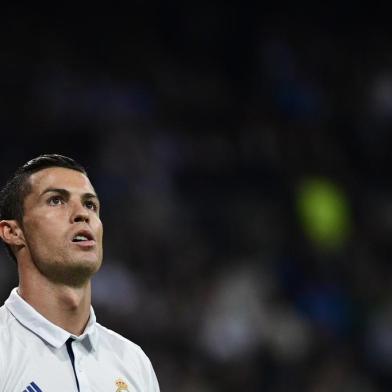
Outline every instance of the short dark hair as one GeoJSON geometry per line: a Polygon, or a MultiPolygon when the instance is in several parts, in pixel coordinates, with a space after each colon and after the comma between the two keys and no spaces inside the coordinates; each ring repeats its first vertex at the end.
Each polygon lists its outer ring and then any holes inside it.
{"type": "MultiPolygon", "coordinates": [[[[15,220],[20,224],[22,224],[24,210],[23,206],[25,197],[31,192],[31,185],[28,181],[31,175],[46,168],[55,167],[61,167],[75,170],[87,175],[86,171],[84,167],[71,158],[58,154],[43,154],[27,162],[23,166],[19,167],[0,192],[0,220],[15,220]]],[[[16,261],[15,257],[9,246],[5,244],[11,257],[16,261]]]]}

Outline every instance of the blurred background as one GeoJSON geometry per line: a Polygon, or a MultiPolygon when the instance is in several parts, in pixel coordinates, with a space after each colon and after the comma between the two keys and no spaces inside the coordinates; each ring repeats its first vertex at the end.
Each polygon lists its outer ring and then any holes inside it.
{"type": "MultiPolygon", "coordinates": [[[[392,191],[390,141],[392,118],[392,39],[381,11],[371,13],[346,5],[336,10],[318,5],[318,10],[269,10],[243,3],[159,1],[133,1],[127,8],[113,10],[95,5],[90,11],[58,6],[55,12],[9,6],[0,13],[0,89],[0,178],[2,185],[21,164],[42,153],[55,152],[71,156],[85,165],[101,199],[105,236],[104,267],[94,279],[93,299],[98,321],[142,346],[154,365],[163,392],[250,391],[367,392],[391,390],[392,380],[392,191]]],[[[15,264],[1,252],[0,299],[2,303],[17,284],[15,264]]]]}

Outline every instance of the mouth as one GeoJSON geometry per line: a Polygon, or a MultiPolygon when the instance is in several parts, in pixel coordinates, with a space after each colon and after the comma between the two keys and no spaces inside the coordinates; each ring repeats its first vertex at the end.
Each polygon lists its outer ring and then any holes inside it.
{"type": "Polygon", "coordinates": [[[94,237],[90,231],[86,230],[80,230],[73,236],[72,241],[74,243],[82,247],[89,247],[94,246],[96,242],[94,237]]]}

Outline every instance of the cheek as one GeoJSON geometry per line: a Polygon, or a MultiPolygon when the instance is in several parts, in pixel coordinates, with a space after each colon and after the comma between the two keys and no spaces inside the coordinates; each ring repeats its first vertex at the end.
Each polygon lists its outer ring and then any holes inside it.
{"type": "Polygon", "coordinates": [[[54,227],[35,227],[27,233],[27,237],[29,241],[35,248],[39,248],[41,249],[46,248],[50,248],[59,244],[60,237],[58,239],[57,232],[54,227]]]}
{"type": "Polygon", "coordinates": [[[98,239],[102,240],[103,236],[103,227],[102,223],[98,218],[95,222],[94,226],[94,230],[97,238],[98,239]]]}
{"type": "Polygon", "coordinates": [[[61,233],[60,227],[58,227],[58,219],[54,218],[52,213],[46,213],[48,214],[43,214],[36,218],[34,216],[27,220],[24,225],[25,227],[25,236],[32,242],[38,246],[42,247],[48,245],[52,244],[58,241],[59,233],[61,233]]]}

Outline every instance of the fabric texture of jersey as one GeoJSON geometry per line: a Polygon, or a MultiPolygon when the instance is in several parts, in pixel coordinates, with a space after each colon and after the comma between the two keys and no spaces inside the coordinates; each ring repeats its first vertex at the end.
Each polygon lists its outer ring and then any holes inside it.
{"type": "Polygon", "coordinates": [[[18,392],[34,390],[45,392],[69,392],[78,391],[78,383],[81,392],[114,392],[118,391],[139,392],[159,392],[159,386],[151,363],[140,347],[116,333],[98,324],[92,306],[89,321],[83,334],[79,336],[74,336],[46,319],[19,296],[16,287],[0,310],[0,392],[18,392]],[[73,365],[68,351],[66,342],[72,338],[72,347],[74,358],[73,365]]]}

